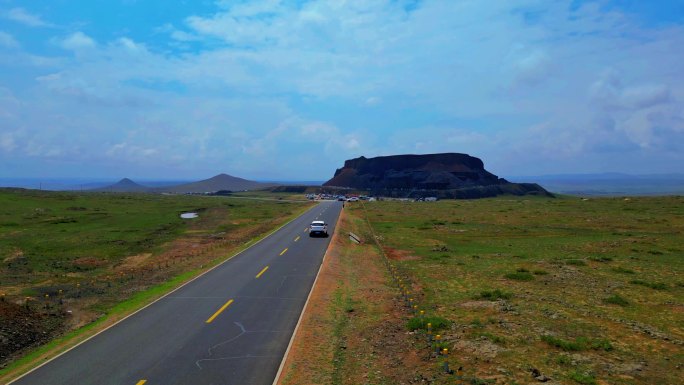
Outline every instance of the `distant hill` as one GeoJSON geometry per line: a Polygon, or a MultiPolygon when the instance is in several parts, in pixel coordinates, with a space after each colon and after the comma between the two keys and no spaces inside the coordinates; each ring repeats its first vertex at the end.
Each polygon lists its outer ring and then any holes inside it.
{"type": "Polygon", "coordinates": [[[276,184],[256,182],[224,174],[220,174],[211,178],[195,182],[169,185],[167,184],[159,185],[163,182],[156,182],[157,186],[153,187],[142,185],[135,182],[128,178],[125,178],[116,183],[111,185],[90,190],[98,192],[138,192],[183,194],[192,193],[213,193],[219,191],[240,191],[261,189],[275,186],[276,184]]]}
{"type": "Polygon", "coordinates": [[[274,186],[274,184],[257,182],[244,179],[225,174],[220,174],[211,178],[197,182],[152,189],[156,192],[177,193],[199,193],[214,192],[222,190],[236,191],[253,190],[266,188],[274,186]]]}
{"type": "Polygon", "coordinates": [[[411,155],[399,155],[370,158],[361,157],[345,161],[344,166],[336,171],[333,178],[322,185],[326,187],[340,187],[369,190],[373,195],[408,198],[434,196],[442,198],[482,198],[506,194],[515,195],[535,195],[552,196],[545,190],[535,183],[511,183],[485,170],[483,162],[479,159],[466,154],[454,153],[443,153],[439,154],[411,155]]]}
{"type": "Polygon", "coordinates": [[[107,186],[95,189],[90,191],[115,192],[147,192],[151,191],[151,188],[146,186],[141,185],[127,178],[123,178],[118,182],[112,185],[107,186]]]}

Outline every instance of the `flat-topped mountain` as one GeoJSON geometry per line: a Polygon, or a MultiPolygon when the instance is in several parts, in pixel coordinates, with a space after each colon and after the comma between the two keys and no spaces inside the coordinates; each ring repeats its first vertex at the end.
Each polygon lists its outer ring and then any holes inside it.
{"type": "Polygon", "coordinates": [[[145,186],[141,185],[135,182],[128,178],[123,178],[118,182],[112,185],[96,189],[94,191],[113,192],[145,192],[150,190],[152,188],[145,186]]]}
{"type": "Polygon", "coordinates": [[[232,191],[257,190],[274,186],[273,184],[264,183],[248,180],[222,173],[211,178],[196,182],[154,189],[155,192],[184,193],[196,193],[215,192],[223,190],[232,191]]]}
{"type": "Polygon", "coordinates": [[[440,154],[414,155],[399,155],[370,158],[361,157],[345,161],[344,166],[336,171],[333,178],[323,184],[326,186],[370,190],[373,194],[400,197],[408,194],[412,197],[421,196],[437,196],[445,198],[477,198],[504,194],[523,195],[528,194],[551,195],[538,184],[525,183],[521,184],[511,183],[485,170],[483,162],[479,159],[466,154],[454,153],[442,153],[440,154]]]}

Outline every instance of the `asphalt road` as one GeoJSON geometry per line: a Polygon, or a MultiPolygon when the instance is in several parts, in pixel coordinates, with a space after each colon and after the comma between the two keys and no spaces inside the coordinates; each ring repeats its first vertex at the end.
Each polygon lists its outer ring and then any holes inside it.
{"type": "Polygon", "coordinates": [[[342,206],[341,202],[322,202],[274,233],[235,257],[128,318],[12,383],[18,385],[98,384],[137,385],[272,384],[331,238],[310,238],[305,229],[312,220],[318,219],[326,221],[332,234],[342,206]]]}

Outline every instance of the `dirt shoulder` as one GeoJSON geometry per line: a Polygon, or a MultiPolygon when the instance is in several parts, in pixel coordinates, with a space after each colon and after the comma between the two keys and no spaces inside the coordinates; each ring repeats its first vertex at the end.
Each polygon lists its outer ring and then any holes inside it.
{"type": "Polygon", "coordinates": [[[377,249],[372,243],[352,244],[346,235],[351,230],[367,241],[372,239],[368,228],[361,218],[351,216],[343,211],[319,275],[278,383],[283,385],[302,384],[388,384],[443,383],[439,376],[438,361],[431,359],[427,344],[414,337],[406,328],[408,313],[400,299],[398,289],[392,286],[389,274],[377,249]]]}

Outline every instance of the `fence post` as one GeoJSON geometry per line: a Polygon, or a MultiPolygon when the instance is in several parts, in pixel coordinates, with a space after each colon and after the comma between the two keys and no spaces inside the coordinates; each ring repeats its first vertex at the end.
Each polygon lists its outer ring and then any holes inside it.
{"type": "Polygon", "coordinates": [[[446,348],[443,349],[444,362],[443,366],[445,373],[450,374],[453,372],[449,369],[448,358],[448,349],[446,348]]]}

